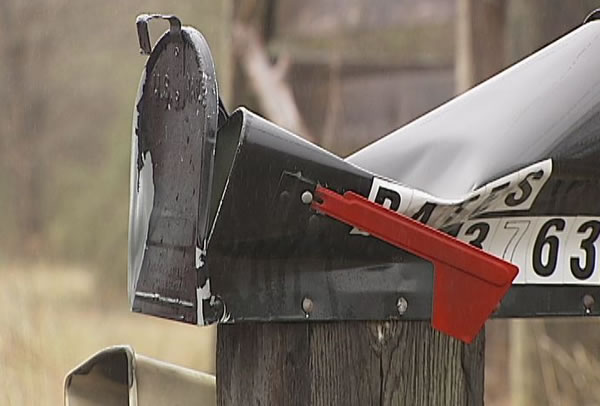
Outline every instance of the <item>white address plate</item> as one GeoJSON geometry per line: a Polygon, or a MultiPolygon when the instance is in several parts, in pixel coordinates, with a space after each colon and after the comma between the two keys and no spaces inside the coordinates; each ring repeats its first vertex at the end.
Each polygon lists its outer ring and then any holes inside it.
{"type": "Polygon", "coordinates": [[[600,217],[567,217],[544,216],[540,217],[507,217],[466,221],[460,229],[457,237],[518,266],[520,271],[513,284],[583,284],[600,285],[600,275],[598,251],[600,247],[600,217]]]}
{"type": "MultiPolygon", "coordinates": [[[[598,251],[600,242],[600,217],[587,216],[537,215],[530,210],[539,193],[550,177],[552,170],[552,160],[544,160],[498,179],[472,192],[459,201],[447,201],[385,179],[374,178],[368,199],[390,209],[411,217],[432,227],[444,230],[462,240],[485,250],[518,266],[520,271],[513,284],[600,285],[600,268],[598,251]]],[[[353,228],[351,234],[368,235],[353,228]]]]}

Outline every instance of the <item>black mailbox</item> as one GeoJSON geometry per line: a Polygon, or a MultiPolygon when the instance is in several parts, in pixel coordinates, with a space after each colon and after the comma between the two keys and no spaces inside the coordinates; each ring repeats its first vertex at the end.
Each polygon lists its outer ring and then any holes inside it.
{"type": "MultiPolygon", "coordinates": [[[[389,239],[318,208],[319,189],[341,196],[350,192],[386,224],[396,223],[390,212],[425,234],[420,252],[427,252],[430,238],[441,240],[458,261],[480,255],[492,262],[467,270],[470,276],[495,286],[498,297],[489,298],[481,314],[505,317],[599,315],[594,303],[600,293],[600,266],[598,253],[600,232],[600,52],[600,24],[593,17],[580,28],[473,89],[345,159],[332,154],[241,107],[228,115],[219,99],[214,66],[209,48],[199,31],[181,25],[177,17],[166,17],[172,25],[151,50],[146,21],[157,16],[139,16],[138,29],[142,50],[150,55],[142,76],[134,118],[130,216],[129,285],[131,307],[135,311],[201,325],[219,322],[325,320],[435,319],[441,302],[435,303],[442,290],[462,295],[464,303],[445,311],[457,320],[471,317],[468,308],[482,306],[471,298],[485,293],[467,290],[458,278],[436,282],[436,259],[389,239]],[[493,275],[496,266],[507,271],[493,275]],[[450,239],[431,229],[442,230],[450,239]]],[[[409,231],[400,225],[386,228],[404,238],[409,231]]]]}

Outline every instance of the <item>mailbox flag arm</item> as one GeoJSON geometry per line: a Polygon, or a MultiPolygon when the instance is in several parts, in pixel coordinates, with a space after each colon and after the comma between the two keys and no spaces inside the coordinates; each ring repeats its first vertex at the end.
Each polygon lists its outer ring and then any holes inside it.
{"type": "Polygon", "coordinates": [[[312,208],[335,219],[353,226],[393,245],[432,262],[434,269],[433,303],[432,324],[434,328],[468,343],[472,341],[508,290],[519,269],[514,265],[408,217],[385,208],[353,192],[347,192],[342,195],[318,185],[315,191],[316,197],[312,202],[312,208]]]}

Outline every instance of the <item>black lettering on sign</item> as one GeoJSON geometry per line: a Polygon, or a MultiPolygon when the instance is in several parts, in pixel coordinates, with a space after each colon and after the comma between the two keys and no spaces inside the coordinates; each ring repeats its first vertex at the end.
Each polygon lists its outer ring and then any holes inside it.
{"type": "Polygon", "coordinates": [[[488,234],[490,229],[490,225],[484,222],[480,222],[472,225],[465,231],[465,236],[472,236],[477,232],[477,236],[472,240],[468,243],[483,250],[482,244],[488,234]]]}
{"type": "Polygon", "coordinates": [[[422,222],[423,224],[427,224],[434,210],[437,206],[437,204],[426,202],[412,217],[412,219],[422,222]]]}
{"type": "MultiPolygon", "coordinates": [[[[459,218],[463,212],[467,211],[467,206],[477,201],[481,196],[480,194],[475,194],[477,195],[472,196],[466,200],[456,205],[450,207],[454,209],[442,223],[442,228],[446,228],[447,225],[456,222],[459,218]]],[[[458,234],[454,234],[455,237],[458,234]]]]}
{"type": "Polygon", "coordinates": [[[375,203],[377,203],[391,210],[396,211],[399,209],[401,201],[401,197],[399,193],[393,190],[382,187],[380,187],[377,192],[375,199],[375,203]],[[389,202],[389,205],[386,205],[386,202],[389,202]]]}
{"type": "Polygon", "coordinates": [[[487,210],[493,202],[497,195],[499,195],[502,191],[510,186],[510,182],[507,182],[500,185],[494,187],[478,207],[474,210],[473,214],[478,214],[487,210]]]}
{"type": "Polygon", "coordinates": [[[597,240],[600,234],[600,222],[595,220],[591,220],[581,224],[577,231],[577,234],[585,234],[590,231],[589,236],[581,241],[580,247],[585,253],[585,263],[581,267],[580,258],[576,257],[570,257],[570,266],[573,276],[578,279],[583,280],[588,279],[593,273],[596,261],[596,250],[594,244],[597,240]]]}
{"type": "Polygon", "coordinates": [[[518,184],[520,191],[518,192],[514,192],[508,195],[505,200],[505,204],[508,206],[516,206],[526,201],[531,195],[533,190],[529,180],[538,180],[542,178],[544,174],[544,170],[538,170],[540,171],[530,173],[526,175],[524,179],[518,184]],[[517,197],[517,193],[521,194],[517,197]]]}
{"type": "Polygon", "coordinates": [[[538,275],[546,277],[552,275],[556,268],[559,246],[559,240],[557,236],[547,234],[553,228],[557,231],[564,231],[567,222],[561,218],[553,218],[544,223],[539,232],[534,245],[532,258],[534,271],[538,275]],[[543,251],[546,246],[548,247],[546,261],[544,262],[542,257],[543,251]]]}

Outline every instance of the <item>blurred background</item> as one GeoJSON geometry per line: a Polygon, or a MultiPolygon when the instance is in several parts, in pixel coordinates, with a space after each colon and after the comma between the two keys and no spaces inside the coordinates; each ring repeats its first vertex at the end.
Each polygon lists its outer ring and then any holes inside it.
{"type": "MultiPolygon", "coordinates": [[[[580,25],[587,13],[600,5],[600,1],[578,0],[181,0],[105,1],[81,0],[0,0],[0,405],[61,404],[63,378],[67,371],[92,353],[107,345],[129,343],[140,353],[204,371],[214,372],[214,329],[193,327],[129,313],[126,297],[127,228],[131,118],[139,77],[146,59],[139,55],[134,20],[142,12],[172,13],[204,33],[215,56],[221,95],[229,108],[243,104],[287,128],[344,156],[432,109],[580,25]]],[[[600,405],[600,320],[563,320],[493,321],[487,326],[486,381],[486,405],[600,405]]],[[[156,39],[167,26],[153,25],[152,37],[156,39]]]]}

